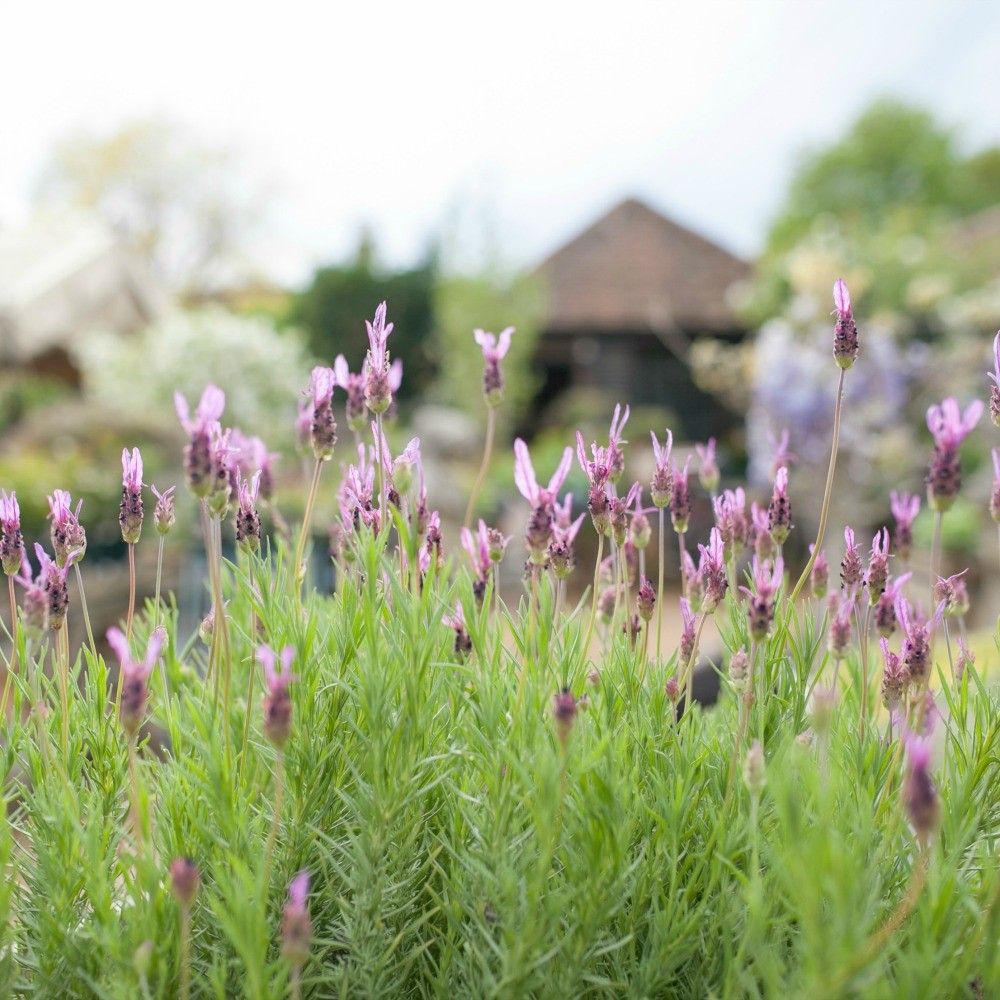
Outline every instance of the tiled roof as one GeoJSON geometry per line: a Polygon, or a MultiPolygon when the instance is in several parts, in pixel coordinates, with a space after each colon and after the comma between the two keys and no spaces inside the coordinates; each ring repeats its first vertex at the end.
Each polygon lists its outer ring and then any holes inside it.
{"type": "Polygon", "coordinates": [[[546,329],[607,331],[657,329],[673,326],[697,330],[731,330],[741,325],[727,301],[729,287],[750,275],[750,265],[703,237],[670,220],[637,199],[623,201],[565,245],[550,255],[537,269],[547,289],[546,329]]]}

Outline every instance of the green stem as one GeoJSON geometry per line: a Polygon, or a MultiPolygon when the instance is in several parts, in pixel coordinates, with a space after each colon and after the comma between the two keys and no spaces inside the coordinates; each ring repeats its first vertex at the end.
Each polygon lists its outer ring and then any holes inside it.
{"type": "Polygon", "coordinates": [[[893,912],[879,930],[868,941],[855,958],[842,972],[831,980],[829,995],[838,995],[841,989],[845,985],[881,953],[892,936],[908,918],[916,907],[925,883],[929,861],[928,851],[925,846],[921,847],[916,864],[911,875],[907,891],[893,912]]]}
{"type": "MultiPolygon", "coordinates": [[[[232,757],[231,706],[232,657],[226,616],[223,609],[221,616],[217,615],[214,629],[220,630],[221,651],[223,659],[223,715],[227,772],[231,769],[232,757]]],[[[219,608],[224,609],[222,582],[222,539],[221,534],[222,516],[218,515],[215,520],[214,528],[217,559],[217,576],[219,591],[219,608]]]]}
{"type": "Polygon", "coordinates": [[[284,754],[282,750],[278,750],[275,773],[275,791],[272,818],[265,848],[262,873],[262,899],[266,908],[267,897],[274,851],[281,820],[285,786],[285,765],[284,754]]]}
{"type": "Polygon", "coordinates": [[[190,953],[191,949],[190,938],[190,906],[181,903],[180,912],[180,978],[178,995],[181,1000],[188,1000],[190,992],[191,968],[190,953]]]}
{"type": "Polygon", "coordinates": [[[306,575],[302,563],[304,555],[306,539],[309,534],[314,506],[321,474],[323,463],[322,459],[317,459],[314,468],[299,536],[296,547],[293,563],[293,582],[298,598],[301,602],[301,587],[306,575]]]}
{"type": "Polygon", "coordinates": [[[477,501],[488,470],[492,454],[494,442],[496,417],[496,410],[491,405],[488,410],[485,443],[481,465],[469,499],[463,523],[467,529],[471,525],[477,501]]]}
{"type": "Polygon", "coordinates": [[[599,534],[599,540],[595,566],[590,618],[582,651],[585,661],[588,656],[597,614],[600,569],[603,555],[604,534],[599,534]]]}
{"type": "Polygon", "coordinates": [[[69,730],[69,656],[68,627],[64,622],[59,631],[56,644],[59,649],[59,658],[60,662],[59,673],[60,698],[61,702],[61,725],[62,753],[64,765],[68,760],[69,730]]]}
{"type": "Polygon", "coordinates": [[[76,577],[84,621],[88,640],[88,644],[92,652],[96,657],[96,646],[92,629],[91,621],[79,561],[73,563],[76,577]]]}
{"type": "Polygon", "coordinates": [[[126,640],[131,648],[131,641],[135,604],[136,578],[135,555],[135,547],[133,543],[128,543],[127,547],[128,551],[129,581],[129,597],[126,624],[126,640]]]}
{"type": "Polygon", "coordinates": [[[163,557],[165,536],[160,534],[158,544],[157,565],[156,572],[154,606],[154,630],[158,627],[160,614],[160,603],[163,557]]]}
{"type": "Polygon", "coordinates": [[[12,651],[7,675],[4,680],[4,691],[2,703],[0,709],[6,708],[9,679],[17,670],[18,636],[19,625],[14,581],[14,577],[9,575],[8,582],[11,622],[12,651]]]}
{"type": "Polygon", "coordinates": [[[838,453],[841,426],[846,369],[841,369],[839,379],[835,406],[833,432],[830,457],[824,493],[816,539],[810,556],[788,599],[788,609],[793,608],[796,600],[805,583],[809,578],[816,558],[824,542],[829,512],[838,453]]]}
{"type": "Polygon", "coordinates": [[[664,564],[664,545],[665,515],[664,508],[659,507],[658,561],[657,619],[658,626],[656,650],[658,664],[662,662],[663,600],[664,564]]]}
{"type": "Polygon", "coordinates": [[[693,693],[693,674],[694,664],[698,654],[703,629],[709,614],[709,610],[702,610],[691,652],[686,665],[684,678],[685,688],[685,715],[690,714],[691,710],[693,693]]]}
{"type": "Polygon", "coordinates": [[[867,705],[869,689],[869,638],[871,611],[871,602],[868,600],[860,633],[861,671],[860,724],[860,740],[864,741],[866,729],[868,709],[867,705]]]}
{"type": "Polygon", "coordinates": [[[679,566],[682,591],[682,595],[685,599],[689,599],[687,585],[687,581],[684,569],[684,558],[686,550],[685,543],[685,532],[678,532],[679,566]]]}
{"type": "Polygon", "coordinates": [[[929,583],[930,593],[930,608],[932,614],[935,603],[934,596],[935,584],[940,575],[941,546],[942,542],[943,511],[935,511],[935,519],[931,550],[929,571],[930,579],[929,583]]]}

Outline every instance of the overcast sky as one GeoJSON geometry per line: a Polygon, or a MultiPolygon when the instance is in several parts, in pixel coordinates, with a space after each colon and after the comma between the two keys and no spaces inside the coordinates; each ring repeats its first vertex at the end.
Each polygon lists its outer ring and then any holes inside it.
{"type": "Polygon", "coordinates": [[[960,127],[971,146],[1000,141],[1000,4],[992,2],[695,2],[437,3],[380,4],[285,0],[263,4],[176,0],[168,5],[130,2],[17,3],[1,0],[3,43],[0,53],[0,224],[22,219],[33,180],[52,142],[74,129],[111,130],[129,118],[157,113],[188,123],[204,138],[239,149],[246,171],[271,189],[269,228],[258,249],[261,259],[291,279],[352,247],[360,224],[371,223],[388,258],[410,259],[454,213],[488,223],[508,261],[530,263],[620,197],[633,192],[740,252],[754,252],[800,149],[836,135],[869,99],[890,93],[924,103],[960,127]]]}

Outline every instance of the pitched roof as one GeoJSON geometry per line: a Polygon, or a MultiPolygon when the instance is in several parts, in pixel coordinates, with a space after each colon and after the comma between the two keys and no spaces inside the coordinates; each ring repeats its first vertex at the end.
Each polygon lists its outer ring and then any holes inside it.
{"type": "Polygon", "coordinates": [[[749,276],[750,265],[705,238],[672,221],[637,199],[624,200],[547,258],[537,269],[547,288],[546,329],[604,331],[658,329],[677,325],[683,328],[721,331],[736,329],[741,325],[727,301],[727,291],[734,283],[749,276]]]}

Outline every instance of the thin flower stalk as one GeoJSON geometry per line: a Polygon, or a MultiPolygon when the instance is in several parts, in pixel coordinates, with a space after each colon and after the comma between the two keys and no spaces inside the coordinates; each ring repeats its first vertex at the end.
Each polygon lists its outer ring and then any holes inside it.
{"type": "Polygon", "coordinates": [[[496,427],[496,410],[503,396],[504,382],[500,363],[509,350],[514,329],[509,326],[496,337],[491,333],[478,328],[474,332],[474,339],[482,350],[484,363],[483,392],[487,407],[487,420],[485,441],[482,459],[475,483],[469,497],[463,524],[468,529],[471,525],[477,502],[491,461],[496,427]]]}
{"type": "Polygon", "coordinates": [[[851,367],[858,354],[856,325],[852,336],[847,333],[854,324],[851,300],[846,285],[841,278],[834,285],[834,298],[838,318],[835,333],[835,345],[834,352],[840,368],[834,413],[831,450],[816,537],[812,545],[810,556],[788,598],[789,614],[810,575],[818,552],[822,549],[825,538],[839,447],[846,371],[851,367]]]}

